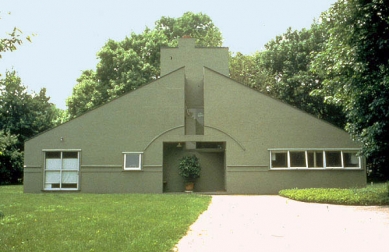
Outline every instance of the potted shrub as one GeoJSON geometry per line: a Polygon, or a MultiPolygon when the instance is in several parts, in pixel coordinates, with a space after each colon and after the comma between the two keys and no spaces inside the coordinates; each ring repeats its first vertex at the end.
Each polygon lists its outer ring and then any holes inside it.
{"type": "Polygon", "coordinates": [[[194,185],[194,181],[198,178],[200,177],[200,173],[201,169],[199,162],[199,160],[196,155],[191,155],[193,156],[184,156],[184,157],[180,159],[179,168],[179,175],[180,175],[184,178],[185,182],[185,191],[193,191],[194,185]]]}

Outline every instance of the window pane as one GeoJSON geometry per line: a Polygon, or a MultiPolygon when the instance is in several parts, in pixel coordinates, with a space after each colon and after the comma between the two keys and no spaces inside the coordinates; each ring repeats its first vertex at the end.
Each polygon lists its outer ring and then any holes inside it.
{"type": "Polygon", "coordinates": [[[360,167],[359,162],[359,157],[356,156],[356,152],[344,152],[343,154],[343,158],[344,166],[347,167],[360,167]]]}
{"type": "Polygon", "coordinates": [[[46,170],[60,170],[61,168],[61,159],[46,159],[46,170]]]}
{"type": "Polygon", "coordinates": [[[125,154],[125,168],[140,168],[140,155],[142,154],[136,153],[131,153],[129,154],[125,154]]]}
{"type": "Polygon", "coordinates": [[[62,188],[66,188],[66,189],[70,188],[77,189],[77,183],[62,183],[62,188]]]}
{"type": "Polygon", "coordinates": [[[311,168],[323,168],[323,152],[321,151],[308,151],[308,167],[311,168]]]}
{"type": "Polygon", "coordinates": [[[341,156],[341,152],[339,151],[326,151],[326,166],[329,167],[342,167],[341,156]]]}
{"type": "Polygon", "coordinates": [[[78,152],[63,152],[63,158],[66,159],[70,158],[71,159],[78,159],[78,152]]]}
{"type": "Polygon", "coordinates": [[[293,167],[306,167],[305,154],[306,153],[302,151],[296,152],[292,152],[291,150],[290,155],[290,166],[293,167]]]}
{"type": "Polygon", "coordinates": [[[60,179],[60,172],[46,172],[46,177],[45,182],[48,183],[59,183],[60,179]]]}
{"type": "Polygon", "coordinates": [[[62,175],[62,183],[77,183],[78,177],[77,172],[63,172],[62,175]]]}
{"type": "Polygon", "coordinates": [[[61,157],[61,152],[46,152],[46,159],[60,159],[61,157]]]}
{"type": "Polygon", "coordinates": [[[286,168],[288,167],[287,158],[287,152],[278,152],[276,153],[272,152],[271,154],[272,158],[271,163],[273,168],[286,168]]]}
{"type": "Polygon", "coordinates": [[[64,159],[63,161],[63,165],[62,169],[67,170],[78,170],[78,165],[79,167],[78,160],[79,159],[72,159],[68,158],[70,159],[64,159]]]}

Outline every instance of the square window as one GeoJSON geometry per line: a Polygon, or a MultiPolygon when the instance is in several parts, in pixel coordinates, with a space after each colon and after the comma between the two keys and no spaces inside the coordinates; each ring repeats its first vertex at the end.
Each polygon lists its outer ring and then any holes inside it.
{"type": "Polygon", "coordinates": [[[142,162],[142,153],[124,153],[124,170],[141,170],[142,162]]]}
{"type": "Polygon", "coordinates": [[[79,158],[79,151],[45,151],[45,164],[44,187],[45,190],[77,190],[79,182],[79,165],[80,167],[79,158]]]}

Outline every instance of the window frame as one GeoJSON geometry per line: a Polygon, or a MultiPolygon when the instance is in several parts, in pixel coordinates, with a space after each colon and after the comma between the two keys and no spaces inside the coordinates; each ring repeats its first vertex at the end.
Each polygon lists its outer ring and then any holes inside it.
{"type": "Polygon", "coordinates": [[[287,149],[268,149],[270,156],[270,170],[337,170],[335,169],[344,170],[360,170],[363,168],[362,161],[362,156],[356,157],[357,163],[355,166],[346,166],[345,158],[345,154],[355,154],[361,149],[350,148],[344,149],[346,148],[333,149],[335,148],[324,148],[320,149],[316,148],[309,148],[305,149],[299,148],[291,148],[287,149]],[[291,158],[291,152],[305,152],[305,166],[301,167],[294,167],[290,164],[292,163],[291,158]],[[323,167],[309,167],[309,160],[308,153],[311,152],[322,153],[322,159],[323,167]],[[341,166],[327,166],[327,152],[340,152],[340,158],[341,166]],[[286,153],[286,158],[287,158],[286,162],[287,166],[283,167],[273,167],[273,158],[275,153],[286,153]]]}
{"type": "Polygon", "coordinates": [[[143,156],[144,152],[122,152],[123,156],[123,170],[126,171],[141,171],[143,168],[143,156]],[[138,165],[137,167],[126,167],[127,159],[127,155],[129,154],[137,154],[139,158],[138,165]]]}
{"type": "Polygon", "coordinates": [[[43,155],[44,165],[43,170],[43,191],[75,191],[79,190],[80,186],[80,175],[79,175],[81,163],[81,149],[42,149],[43,155]],[[60,160],[60,165],[59,169],[55,169],[49,168],[48,170],[47,164],[47,160],[52,158],[47,158],[47,153],[53,153],[56,152],[60,153],[60,158],[53,158],[60,160]],[[74,158],[64,157],[64,153],[77,153],[77,165],[76,169],[69,169],[64,167],[66,159],[76,159],[74,158]],[[69,184],[69,183],[63,183],[63,179],[66,173],[76,173],[77,175],[76,183],[76,187],[63,187],[63,184],[69,184]],[[56,183],[52,183],[47,182],[47,173],[54,173],[57,172],[59,176],[59,183],[58,181],[59,187],[52,187],[56,183]],[[46,186],[49,184],[51,184],[51,187],[46,186]]]}

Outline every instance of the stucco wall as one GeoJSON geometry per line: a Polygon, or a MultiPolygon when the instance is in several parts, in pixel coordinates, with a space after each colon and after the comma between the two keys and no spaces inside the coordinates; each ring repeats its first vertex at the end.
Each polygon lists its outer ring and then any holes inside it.
{"type": "Polygon", "coordinates": [[[276,171],[270,169],[269,149],[276,148],[300,148],[304,149],[317,148],[359,148],[359,145],[352,141],[346,132],[324,121],[319,120],[308,114],[237,83],[209,69],[204,70],[204,106],[205,136],[213,134],[217,130],[228,135],[226,157],[226,187],[227,193],[246,193],[275,194],[282,188],[305,187],[339,187],[362,186],[366,185],[366,174],[364,166],[361,170],[284,170],[276,171]]]}
{"type": "Polygon", "coordinates": [[[263,171],[253,168],[240,168],[241,170],[229,167],[227,174],[227,192],[231,194],[277,194],[281,189],[302,188],[340,188],[361,187],[365,186],[366,182],[363,170],[356,171],[354,170],[329,170],[325,171],[321,170],[284,170],[278,171],[270,170],[263,171]]]}

